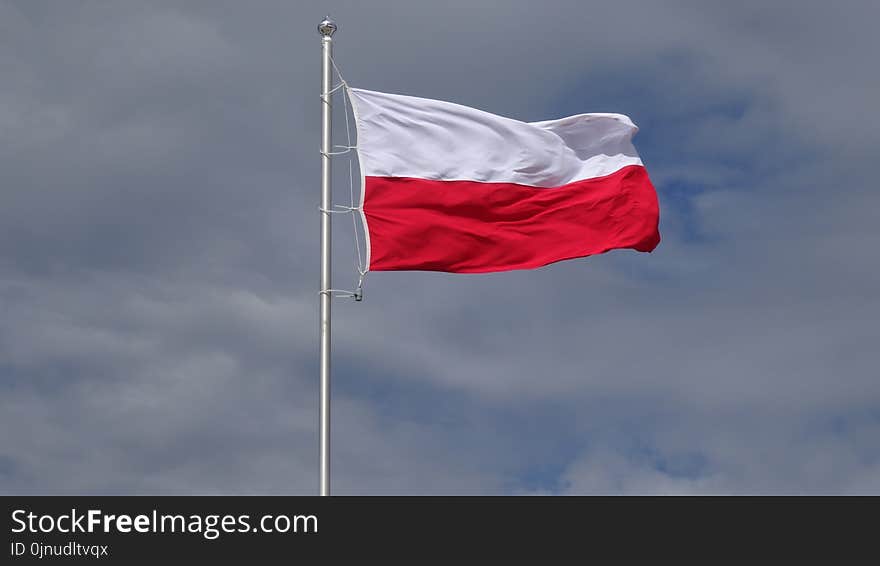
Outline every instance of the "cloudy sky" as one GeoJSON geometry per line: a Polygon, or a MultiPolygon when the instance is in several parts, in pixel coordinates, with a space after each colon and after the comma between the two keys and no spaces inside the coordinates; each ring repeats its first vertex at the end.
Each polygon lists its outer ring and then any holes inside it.
{"type": "MultiPolygon", "coordinates": [[[[583,112],[625,112],[641,127],[635,142],[660,194],[662,243],[652,255],[623,250],[528,271],[483,275],[369,273],[364,303],[338,300],[334,308],[333,489],[339,494],[880,493],[880,199],[874,170],[880,142],[876,105],[880,97],[878,2],[535,1],[338,1],[65,2],[0,0],[0,493],[135,494],[309,494],[317,492],[317,363],[320,42],[315,26],[328,11],[338,22],[336,58],[348,82],[358,87],[444,99],[532,122],[583,112]]],[[[353,228],[339,216],[334,229],[336,287],[354,281],[353,228]]],[[[347,162],[336,163],[336,202],[347,199],[347,162]]]]}

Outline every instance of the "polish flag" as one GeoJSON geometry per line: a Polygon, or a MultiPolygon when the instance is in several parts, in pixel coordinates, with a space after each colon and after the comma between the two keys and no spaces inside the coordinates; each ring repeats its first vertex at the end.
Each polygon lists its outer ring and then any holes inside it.
{"type": "Polygon", "coordinates": [[[367,234],[367,265],[369,270],[417,270],[474,273],[538,268],[553,262],[627,248],[649,253],[660,243],[657,194],[631,141],[638,128],[626,115],[607,113],[581,114],[555,120],[526,123],[453,103],[349,88],[357,130],[357,148],[362,176],[361,210],[367,234]]]}

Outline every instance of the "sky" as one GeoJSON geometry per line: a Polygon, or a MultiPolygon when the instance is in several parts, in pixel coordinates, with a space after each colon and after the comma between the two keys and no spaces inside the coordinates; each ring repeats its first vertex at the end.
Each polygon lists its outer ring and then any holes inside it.
{"type": "MultiPolygon", "coordinates": [[[[880,494],[880,223],[875,164],[880,146],[877,2],[547,1],[323,1],[63,2],[0,0],[0,494],[315,494],[318,486],[318,365],[320,39],[315,26],[328,13],[336,20],[335,59],[347,82],[356,87],[447,100],[530,122],[592,111],[626,113],[641,127],[634,141],[659,193],[662,242],[652,254],[621,250],[533,270],[477,275],[412,272],[368,273],[364,301],[335,300],[333,313],[332,490],[338,494],[880,494]]],[[[334,286],[351,288],[355,279],[354,227],[341,215],[334,218],[334,286]]],[[[340,157],[334,166],[335,202],[348,202],[348,162],[340,157]]],[[[333,130],[337,144],[346,136],[339,103],[333,130]]]]}

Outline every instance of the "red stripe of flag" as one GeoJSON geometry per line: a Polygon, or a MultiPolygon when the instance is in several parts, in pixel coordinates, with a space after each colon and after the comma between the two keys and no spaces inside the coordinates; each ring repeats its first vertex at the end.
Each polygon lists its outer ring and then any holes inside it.
{"type": "Polygon", "coordinates": [[[561,260],[599,254],[618,247],[651,252],[659,243],[659,208],[656,194],[644,166],[630,165],[604,177],[591,178],[552,188],[540,188],[510,183],[493,183],[365,176],[364,210],[370,239],[370,270],[419,270],[474,273],[536,268],[561,260]]]}

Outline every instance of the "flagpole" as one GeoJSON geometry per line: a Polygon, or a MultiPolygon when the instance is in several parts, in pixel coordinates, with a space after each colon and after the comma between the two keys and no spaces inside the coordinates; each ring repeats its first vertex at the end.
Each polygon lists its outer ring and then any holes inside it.
{"type": "Polygon", "coordinates": [[[332,36],[338,27],[328,16],[317,26],[322,39],[322,92],[321,193],[321,253],[320,332],[320,394],[319,417],[320,471],[319,494],[324,497],[330,494],[330,370],[331,338],[331,228],[331,123],[332,36]]]}

